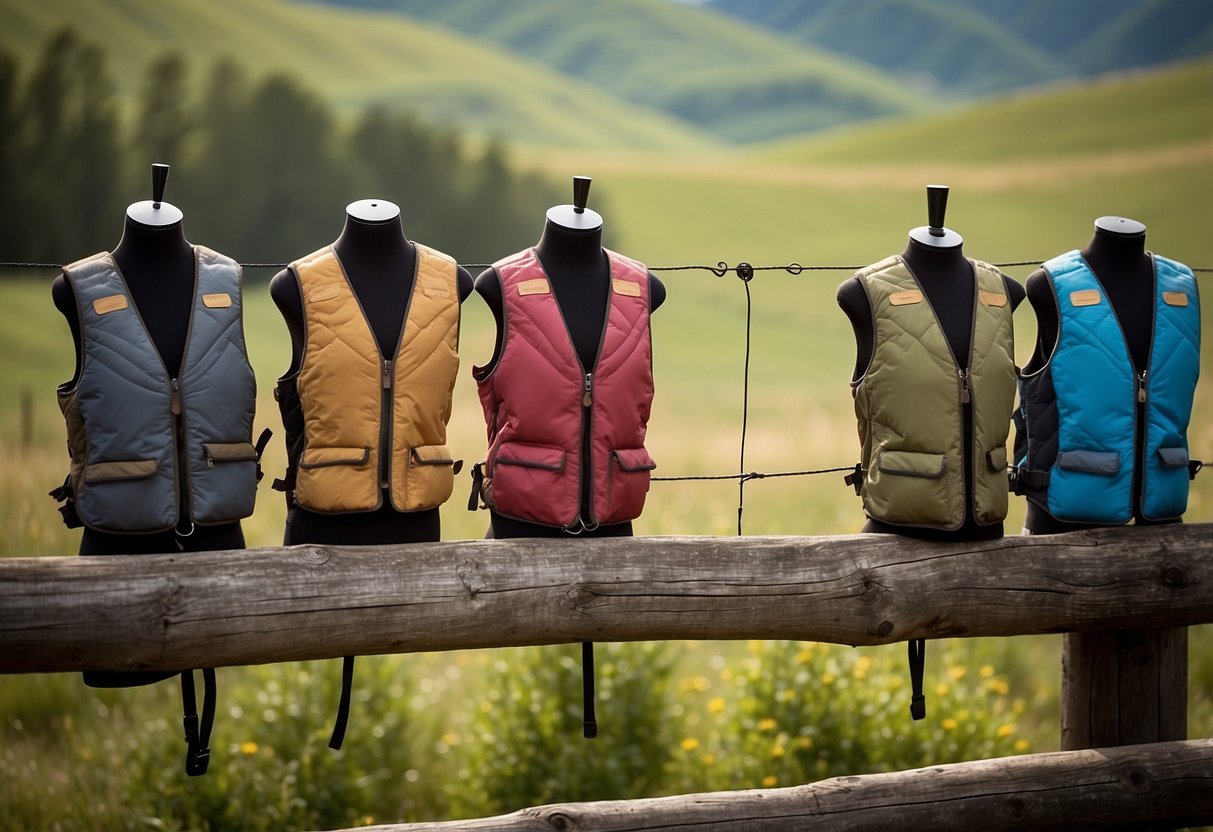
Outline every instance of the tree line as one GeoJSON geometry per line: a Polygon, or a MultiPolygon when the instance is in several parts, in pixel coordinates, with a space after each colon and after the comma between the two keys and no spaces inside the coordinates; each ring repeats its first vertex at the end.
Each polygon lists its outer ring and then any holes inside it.
{"type": "Polygon", "coordinates": [[[536,241],[547,206],[567,201],[566,190],[537,175],[513,170],[500,143],[492,141],[477,151],[452,130],[425,124],[414,116],[371,106],[349,119],[339,119],[330,105],[285,73],[255,79],[233,58],[218,59],[198,83],[181,51],[167,51],[149,62],[131,114],[123,116],[105,51],[67,27],[50,35],[27,74],[13,55],[0,49],[0,261],[68,262],[116,245],[126,204],[150,198],[150,163],[162,161],[173,166],[165,199],[184,210],[186,237],[246,262],[280,262],[299,257],[335,239],[341,228],[344,206],[355,199],[377,197],[398,203],[407,235],[449,253],[462,262],[488,262],[536,241]]]}

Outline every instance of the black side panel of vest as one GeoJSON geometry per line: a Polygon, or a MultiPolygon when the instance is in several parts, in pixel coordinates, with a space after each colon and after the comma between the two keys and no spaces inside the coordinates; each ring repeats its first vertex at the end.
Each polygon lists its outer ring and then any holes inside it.
{"type": "MultiPolygon", "coordinates": [[[[1015,459],[1022,459],[1025,446],[1027,451],[1027,466],[1031,471],[1046,472],[1052,469],[1058,455],[1059,435],[1059,423],[1056,398],[1050,371],[1046,368],[1041,374],[1024,381],[1020,388],[1027,420],[1027,432],[1023,430],[1022,420],[1017,410],[1016,419],[1015,459]]],[[[1024,487],[1024,495],[1044,505],[1047,501],[1047,489],[1042,487],[1024,487]]]]}
{"type": "Polygon", "coordinates": [[[295,471],[303,448],[304,438],[304,419],[295,377],[279,380],[275,390],[275,394],[284,427],[289,472],[295,471]]]}

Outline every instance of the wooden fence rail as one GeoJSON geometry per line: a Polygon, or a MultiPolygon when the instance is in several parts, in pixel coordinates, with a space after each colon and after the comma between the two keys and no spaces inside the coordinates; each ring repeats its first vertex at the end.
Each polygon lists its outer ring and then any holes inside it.
{"type": "Polygon", "coordinates": [[[556,540],[463,541],[362,548],[305,546],[167,556],[0,559],[0,672],[155,669],[169,670],[375,654],[594,641],[783,638],[869,646],[921,637],[991,636],[1170,627],[1213,622],[1213,524],[1105,529],[1052,536],[1012,536],[984,543],[926,543],[889,535],[810,537],[669,537],[556,540]]]}
{"type": "Polygon", "coordinates": [[[548,805],[488,819],[369,827],[375,832],[651,832],[692,829],[696,832],[779,832],[881,830],[888,832],[960,832],[1023,829],[1039,830],[1136,829],[1176,828],[1213,822],[1213,739],[1029,755],[930,767],[908,771],[837,778],[794,788],[722,792],[637,800],[548,805]]]}

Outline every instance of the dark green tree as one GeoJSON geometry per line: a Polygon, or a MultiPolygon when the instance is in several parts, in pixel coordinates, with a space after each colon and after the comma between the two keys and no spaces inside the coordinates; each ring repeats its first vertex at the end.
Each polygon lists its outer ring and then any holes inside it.
{"type": "Polygon", "coordinates": [[[183,146],[194,124],[195,114],[189,109],[188,90],[188,68],[184,57],[178,50],[161,54],[149,65],[145,78],[132,145],[141,152],[147,163],[161,162],[173,165],[184,161],[182,154],[183,146]]]}

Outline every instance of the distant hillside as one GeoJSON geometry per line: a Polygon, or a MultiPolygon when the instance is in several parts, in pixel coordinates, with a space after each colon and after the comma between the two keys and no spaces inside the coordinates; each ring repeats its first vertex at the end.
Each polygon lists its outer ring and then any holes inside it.
{"type": "Polygon", "coordinates": [[[939,161],[956,162],[1015,162],[1045,158],[1069,157],[1076,158],[1110,152],[1133,153],[1151,151],[1213,155],[1213,109],[1207,104],[1213,87],[1213,61],[1208,60],[1172,69],[1111,77],[1098,82],[988,100],[926,119],[893,121],[859,130],[839,130],[831,134],[773,143],[755,152],[753,158],[771,161],[842,163],[883,162],[893,164],[939,161]]]}
{"type": "Polygon", "coordinates": [[[937,83],[942,90],[974,95],[1032,85],[1059,78],[1085,76],[1115,69],[1145,67],[1213,53],[1213,2],[1202,0],[928,0],[710,0],[713,8],[821,48],[829,49],[889,71],[914,74],[937,83]]]}
{"type": "Polygon", "coordinates": [[[329,0],[342,5],[388,9],[501,45],[632,103],[660,111],[732,141],[750,141],[819,129],[841,123],[919,111],[930,105],[930,99],[907,85],[870,67],[806,47],[709,10],[660,0],[613,0],[609,2],[571,3],[564,0],[329,0]]]}
{"type": "Polygon", "coordinates": [[[194,80],[201,79],[215,58],[230,54],[256,74],[287,72],[346,111],[372,103],[414,112],[429,122],[459,125],[460,130],[538,144],[583,147],[701,148],[719,143],[710,136],[666,115],[629,104],[576,79],[555,77],[547,68],[483,42],[400,16],[273,0],[133,0],[93,2],[74,0],[0,0],[0,49],[11,51],[27,69],[49,33],[69,23],[83,36],[105,45],[121,96],[127,98],[141,87],[148,62],[166,50],[179,49],[191,67],[194,80]]]}

